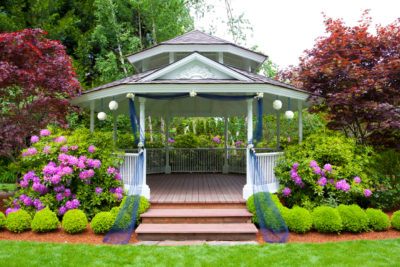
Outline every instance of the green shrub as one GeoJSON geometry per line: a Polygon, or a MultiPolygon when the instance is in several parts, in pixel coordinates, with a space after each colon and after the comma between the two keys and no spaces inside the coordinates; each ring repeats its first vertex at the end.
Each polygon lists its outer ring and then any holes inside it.
{"type": "Polygon", "coordinates": [[[0,212],[0,229],[2,229],[6,224],[6,218],[4,214],[5,213],[0,212]]]}
{"type": "Polygon", "coordinates": [[[112,226],[114,222],[114,219],[112,214],[110,213],[112,212],[101,212],[97,214],[96,214],[92,220],[90,224],[91,229],[97,234],[103,234],[108,232],[112,226]]]}
{"type": "MultiPolygon", "coordinates": [[[[252,220],[253,222],[258,224],[258,220],[256,212],[256,209],[254,201],[254,195],[253,195],[249,197],[246,203],[246,204],[248,211],[252,213],[253,215],[252,220]]],[[[283,218],[285,218],[286,213],[288,209],[282,205],[277,195],[271,194],[270,195],[273,201],[279,210],[283,218]]],[[[263,193],[261,192],[256,194],[260,194],[261,197],[260,198],[261,200],[265,198],[261,195],[265,193],[263,193]]]]}
{"type": "Polygon", "coordinates": [[[303,208],[299,207],[295,207],[292,209],[288,210],[288,212],[287,216],[284,216],[285,221],[288,227],[291,232],[300,233],[304,233],[310,230],[312,225],[312,220],[311,215],[309,211],[303,208]]]}
{"type": "Polygon", "coordinates": [[[341,218],[337,209],[330,207],[325,206],[321,206],[316,208],[315,208],[312,213],[312,224],[314,229],[319,232],[326,233],[330,233],[335,232],[340,233],[343,227],[341,218]]]}
{"type": "MultiPolygon", "coordinates": [[[[133,196],[126,196],[128,197],[124,197],[119,207],[114,207],[110,212],[115,221],[118,215],[121,208],[123,208],[126,210],[132,210],[134,205],[135,197],[133,196]],[[129,204],[125,202],[129,199],[129,204]]],[[[144,213],[148,208],[149,208],[150,204],[146,198],[142,196],[141,195],[137,214],[136,221],[136,225],[140,224],[140,214],[144,213]]],[[[119,227],[122,228],[128,227],[131,223],[131,218],[132,220],[131,213],[129,212],[125,212],[124,214],[120,215],[121,217],[118,218],[119,227]]]]}
{"type": "Polygon", "coordinates": [[[56,214],[46,207],[45,209],[38,211],[35,215],[32,221],[31,226],[31,227],[34,232],[43,233],[51,231],[57,229],[57,228],[60,224],[56,214]]]}
{"type": "Polygon", "coordinates": [[[29,230],[31,226],[32,219],[30,215],[24,210],[20,209],[20,210],[13,212],[9,213],[6,220],[6,226],[8,230],[16,233],[20,233],[29,230]]]}
{"type": "Polygon", "coordinates": [[[67,211],[64,215],[62,221],[62,226],[65,232],[72,234],[81,232],[87,227],[88,223],[87,217],[83,211],[78,209],[74,209],[67,211]]]}
{"type": "Polygon", "coordinates": [[[390,223],[389,216],[380,210],[376,209],[368,208],[366,211],[366,213],[368,217],[369,222],[369,226],[375,231],[385,231],[390,227],[390,223]]]}
{"type": "Polygon", "coordinates": [[[391,218],[391,224],[393,229],[400,230],[400,210],[395,212],[394,212],[391,218]]]}
{"type": "Polygon", "coordinates": [[[275,170],[275,175],[279,178],[281,185],[281,190],[287,187],[292,191],[285,198],[286,206],[290,208],[297,205],[303,207],[310,208],[323,205],[335,207],[339,204],[362,204],[369,199],[364,195],[364,189],[371,189],[371,183],[370,176],[366,171],[370,163],[372,148],[358,145],[350,138],[346,138],[344,135],[334,132],[327,131],[326,133],[320,133],[312,134],[300,144],[294,143],[288,146],[285,150],[284,156],[279,160],[275,170]],[[346,187],[338,189],[334,186],[338,181],[346,182],[346,187]],[[354,181],[355,176],[360,178],[360,183],[354,181]],[[324,171],[324,166],[328,169],[324,171]],[[312,166],[309,164],[313,162],[312,166]]]}
{"type": "Polygon", "coordinates": [[[339,212],[342,222],[343,226],[343,230],[350,232],[362,232],[368,230],[368,227],[369,223],[368,218],[365,212],[359,206],[354,204],[352,205],[345,205],[341,204],[337,209],[339,212]]]}

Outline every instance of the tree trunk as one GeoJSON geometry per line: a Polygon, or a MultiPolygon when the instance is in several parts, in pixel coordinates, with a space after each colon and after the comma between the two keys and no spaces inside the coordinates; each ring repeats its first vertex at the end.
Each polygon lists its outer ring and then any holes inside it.
{"type": "MultiPolygon", "coordinates": [[[[120,33],[118,28],[116,27],[115,26],[116,40],[117,40],[119,57],[121,64],[121,66],[124,72],[125,76],[129,75],[128,74],[128,72],[125,66],[125,62],[121,47],[120,38],[120,33]]],[[[117,24],[117,20],[114,9],[114,2],[113,4],[112,0],[109,0],[113,19],[115,23],[116,26],[117,24]]]]}
{"type": "Polygon", "coordinates": [[[166,138],[165,123],[164,119],[162,116],[160,119],[161,123],[160,121],[161,125],[161,133],[164,141],[166,138]]]}
{"type": "Polygon", "coordinates": [[[155,16],[153,4],[155,2],[151,1],[151,5],[152,19],[152,33],[153,45],[156,45],[157,44],[156,33],[156,29],[155,16]]]}
{"type": "Polygon", "coordinates": [[[153,140],[153,136],[152,125],[151,116],[148,116],[149,126],[150,139],[150,143],[151,142],[155,141],[153,140]]]}

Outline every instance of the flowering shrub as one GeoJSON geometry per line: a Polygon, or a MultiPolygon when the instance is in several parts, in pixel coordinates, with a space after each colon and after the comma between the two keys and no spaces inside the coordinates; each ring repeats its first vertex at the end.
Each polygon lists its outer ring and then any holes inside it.
{"type": "Polygon", "coordinates": [[[321,205],[337,206],[339,204],[365,203],[373,192],[371,188],[372,184],[368,176],[365,171],[368,165],[370,148],[361,148],[356,145],[353,140],[349,139],[337,134],[332,134],[326,135],[320,134],[312,135],[300,144],[290,145],[285,151],[285,155],[279,162],[275,170],[275,175],[280,179],[281,187],[280,192],[284,195],[286,204],[290,207],[298,205],[311,209],[316,206],[321,205]]]}
{"type": "Polygon", "coordinates": [[[20,233],[29,230],[31,227],[32,217],[24,210],[21,209],[17,211],[9,214],[8,215],[6,221],[6,226],[8,230],[16,233],[20,233]]]}
{"type": "Polygon", "coordinates": [[[112,139],[111,135],[98,132],[91,135],[88,129],[80,129],[73,132],[65,132],[55,129],[40,131],[40,140],[34,139],[35,143],[22,154],[22,158],[19,164],[22,174],[21,180],[19,182],[20,188],[12,199],[11,208],[7,209],[7,213],[15,211],[22,208],[32,214],[47,207],[61,216],[69,210],[80,208],[90,218],[100,211],[107,211],[118,204],[123,196],[121,177],[118,168],[122,162],[120,158],[114,155],[112,139]]]}
{"type": "Polygon", "coordinates": [[[70,234],[73,234],[81,232],[87,227],[88,223],[88,221],[86,216],[83,212],[82,210],[77,209],[73,209],[68,211],[67,211],[63,217],[62,224],[64,231],[70,234]]]}
{"type": "Polygon", "coordinates": [[[369,222],[369,226],[375,231],[385,231],[389,228],[390,224],[389,216],[383,212],[381,211],[383,210],[373,209],[370,208],[366,210],[366,213],[368,217],[369,222]]]}
{"type": "Polygon", "coordinates": [[[60,223],[57,217],[56,213],[47,208],[37,212],[34,217],[31,224],[31,227],[34,232],[42,233],[51,231],[57,229],[57,228],[60,224],[60,223]]]}

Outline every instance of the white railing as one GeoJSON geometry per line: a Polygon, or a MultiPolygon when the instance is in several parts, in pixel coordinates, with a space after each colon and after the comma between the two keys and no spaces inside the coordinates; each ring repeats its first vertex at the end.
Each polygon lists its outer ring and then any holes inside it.
{"type": "Polygon", "coordinates": [[[214,148],[210,149],[206,148],[174,148],[169,150],[169,163],[171,167],[171,172],[189,172],[187,173],[200,172],[204,173],[211,172],[222,172],[223,167],[224,163],[224,153],[225,153],[223,148],[214,148]]]}
{"type": "Polygon", "coordinates": [[[139,154],[137,153],[126,153],[122,156],[125,160],[125,161],[121,166],[120,168],[120,172],[124,185],[128,185],[132,184],[131,181],[133,174],[135,170],[138,157],[139,154]]]}
{"type": "Polygon", "coordinates": [[[277,159],[281,157],[284,154],[281,152],[273,152],[271,153],[256,153],[256,155],[258,162],[260,170],[262,173],[265,180],[265,185],[267,185],[269,190],[269,192],[274,193],[279,189],[279,182],[274,173],[274,169],[277,163],[277,159]]]}

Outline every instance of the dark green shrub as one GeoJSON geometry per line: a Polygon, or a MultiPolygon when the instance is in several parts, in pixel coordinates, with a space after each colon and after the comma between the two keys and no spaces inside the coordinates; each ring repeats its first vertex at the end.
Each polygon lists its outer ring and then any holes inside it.
{"type": "Polygon", "coordinates": [[[368,208],[366,211],[367,216],[369,221],[369,226],[375,231],[385,231],[390,227],[390,223],[389,216],[380,210],[376,209],[368,208]]]}
{"type": "Polygon", "coordinates": [[[87,217],[83,211],[78,209],[74,209],[67,211],[64,215],[62,221],[62,226],[65,232],[72,234],[81,232],[87,227],[88,223],[87,217]]]}
{"type": "Polygon", "coordinates": [[[391,218],[391,224],[393,229],[400,230],[400,210],[395,212],[394,212],[391,218]]]}
{"type": "Polygon", "coordinates": [[[0,212],[0,229],[2,229],[6,224],[6,218],[4,214],[5,213],[0,212]]]}
{"type": "Polygon", "coordinates": [[[367,216],[363,209],[361,209],[358,205],[352,204],[354,205],[340,205],[337,209],[339,212],[342,222],[343,226],[343,230],[350,232],[362,232],[368,230],[369,221],[367,216]]]}
{"type": "Polygon", "coordinates": [[[341,218],[337,209],[330,207],[325,206],[321,206],[316,208],[315,208],[312,213],[312,224],[314,229],[319,232],[326,233],[330,233],[335,232],[340,233],[343,227],[341,218]]]}
{"type": "MultiPolygon", "coordinates": [[[[249,197],[246,203],[246,204],[248,211],[252,213],[253,215],[252,220],[254,223],[258,223],[258,217],[257,219],[256,209],[254,201],[254,195],[253,195],[249,197]]],[[[277,196],[278,195],[270,194],[271,197],[273,201],[281,213],[281,214],[284,219],[286,214],[283,213],[286,213],[288,209],[282,205],[282,204],[277,196]]],[[[265,194],[261,192],[259,193],[256,194],[265,194]]],[[[265,197],[261,197],[262,200],[265,197]]]]}
{"type": "Polygon", "coordinates": [[[24,210],[20,209],[20,210],[13,212],[9,213],[6,220],[6,226],[8,230],[16,233],[20,233],[29,230],[31,226],[32,219],[30,215],[24,210]]]}
{"type": "Polygon", "coordinates": [[[284,216],[285,221],[288,227],[291,232],[300,233],[304,233],[310,230],[312,225],[312,220],[311,215],[309,211],[303,208],[299,207],[295,207],[292,209],[288,210],[288,212],[287,216],[284,216]]]}
{"type": "Polygon", "coordinates": [[[92,220],[90,224],[91,229],[97,234],[103,234],[108,232],[112,226],[114,222],[114,218],[111,212],[101,212],[97,214],[96,214],[92,220]]]}
{"type": "Polygon", "coordinates": [[[42,233],[51,231],[57,229],[57,228],[60,224],[56,214],[46,207],[45,209],[38,211],[35,215],[32,221],[31,226],[32,230],[35,232],[42,233]]]}

